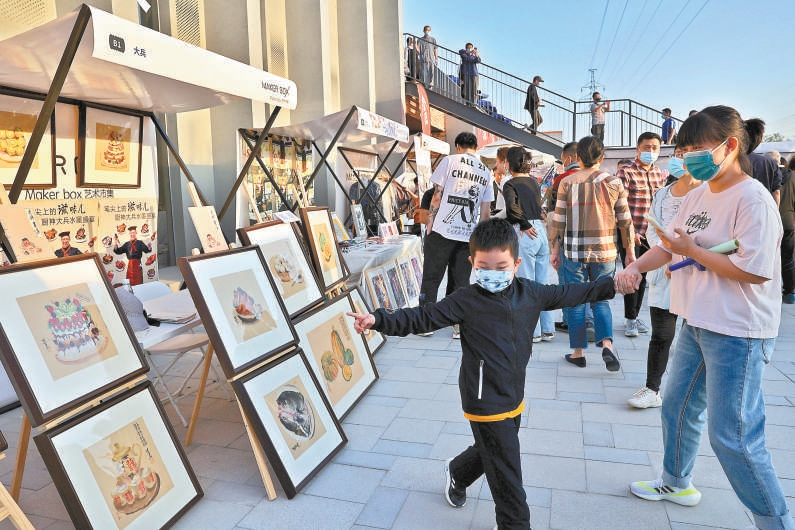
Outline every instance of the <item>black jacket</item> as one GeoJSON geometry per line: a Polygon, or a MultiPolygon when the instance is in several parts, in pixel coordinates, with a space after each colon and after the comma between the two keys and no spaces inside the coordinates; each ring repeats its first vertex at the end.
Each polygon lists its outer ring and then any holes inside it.
{"type": "Polygon", "coordinates": [[[541,193],[539,183],[532,177],[524,175],[514,177],[504,184],[503,192],[506,206],[506,217],[508,221],[515,224],[518,223],[520,230],[527,230],[532,226],[528,220],[541,220],[541,193]]]}
{"type": "Polygon", "coordinates": [[[540,99],[538,95],[537,88],[535,84],[531,83],[528,87],[526,96],[526,100],[524,105],[524,109],[530,111],[534,110],[539,107],[540,103],[540,99]]]}
{"type": "Polygon", "coordinates": [[[522,278],[515,278],[508,288],[496,294],[488,291],[475,284],[463,287],[436,303],[403,310],[378,310],[374,312],[375,322],[373,329],[392,335],[402,336],[432,331],[459,323],[462,343],[462,358],[459,376],[459,388],[464,412],[470,415],[487,416],[505,413],[517,409],[524,399],[526,366],[532,353],[532,338],[540,312],[613,298],[615,294],[613,278],[604,278],[592,283],[561,285],[545,285],[522,278]]]}

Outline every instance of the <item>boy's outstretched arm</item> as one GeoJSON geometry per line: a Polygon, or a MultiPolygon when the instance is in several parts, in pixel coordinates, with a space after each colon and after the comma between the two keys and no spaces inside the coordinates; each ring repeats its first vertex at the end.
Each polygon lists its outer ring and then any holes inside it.
{"type": "Polygon", "coordinates": [[[355,320],[354,324],[354,328],[357,333],[361,333],[371,328],[375,323],[375,317],[371,314],[362,314],[351,312],[346,312],[347,316],[353,317],[355,320]]]}

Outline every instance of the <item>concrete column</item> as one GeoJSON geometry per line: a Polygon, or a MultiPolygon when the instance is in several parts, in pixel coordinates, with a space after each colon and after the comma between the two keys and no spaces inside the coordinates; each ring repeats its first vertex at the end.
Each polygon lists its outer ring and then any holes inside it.
{"type": "Polygon", "coordinates": [[[346,0],[338,4],[338,31],[340,104],[343,109],[355,105],[375,112],[376,94],[376,71],[373,42],[380,37],[373,33],[373,18],[374,8],[372,0],[346,0]]]}
{"type": "Polygon", "coordinates": [[[374,82],[376,107],[374,112],[401,123],[405,123],[405,89],[403,69],[402,26],[402,0],[394,1],[378,1],[373,4],[373,29],[374,82]]]}

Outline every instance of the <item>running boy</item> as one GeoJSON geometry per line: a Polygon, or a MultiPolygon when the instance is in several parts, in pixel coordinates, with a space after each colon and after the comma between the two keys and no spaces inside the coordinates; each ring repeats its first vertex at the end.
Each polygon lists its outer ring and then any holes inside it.
{"type": "Polygon", "coordinates": [[[608,277],[592,283],[561,285],[543,285],[514,275],[520,263],[517,233],[506,219],[490,218],[478,224],[469,238],[470,257],[477,283],[459,289],[439,302],[414,308],[394,311],[377,310],[372,314],[348,313],[356,319],[355,329],[359,332],[372,328],[390,335],[402,336],[432,331],[460,323],[462,350],[459,386],[464,416],[469,420],[475,444],[445,463],[446,488],[445,497],[453,507],[463,507],[466,502],[466,488],[485,473],[495,504],[496,519],[499,529],[530,529],[530,513],[523,487],[518,433],[523,409],[526,367],[532,352],[532,337],[540,312],[613,298],[615,293],[613,279],[608,277]]]}

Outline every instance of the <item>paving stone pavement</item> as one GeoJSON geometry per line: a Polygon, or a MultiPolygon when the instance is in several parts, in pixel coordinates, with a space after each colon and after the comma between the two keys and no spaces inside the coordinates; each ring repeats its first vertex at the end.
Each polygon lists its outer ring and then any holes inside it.
{"type": "MultiPolygon", "coordinates": [[[[491,529],[494,525],[494,506],[488,486],[482,478],[470,487],[465,508],[449,508],[443,497],[443,461],[467,447],[473,439],[461,412],[457,384],[461,342],[452,339],[450,328],[428,337],[391,338],[374,359],[381,377],[342,424],[350,441],[342,451],[311,480],[293,500],[287,500],[280,488],[277,500],[268,502],[236,404],[225,399],[217,384],[210,386],[193,443],[186,451],[206,494],[174,527],[178,529],[375,529],[491,529]]],[[[553,342],[536,344],[525,378],[527,403],[520,432],[524,481],[534,529],[744,529],[753,521],[735,495],[704,436],[695,470],[695,484],[704,494],[696,508],[643,501],[628,494],[629,481],[657,478],[661,469],[662,453],[659,409],[631,410],[625,400],[645,383],[645,361],[649,337],[624,338],[621,297],[612,302],[615,340],[623,368],[617,373],[607,373],[595,348],[587,350],[588,367],[582,370],[564,362],[563,354],[569,352],[567,335],[559,333],[553,342]]],[[[785,305],[774,356],[765,373],[767,416],[767,443],[791,508],[795,512],[795,306],[785,305]]],[[[20,504],[37,529],[54,530],[73,527],[38,453],[31,442],[20,504]]],[[[16,409],[0,415],[0,426],[11,446],[0,462],[0,480],[10,485],[22,410],[16,409]]],[[[181,440],[186,434],[169,404],[166,408],[181,440]]],[[[188,398],[179,404],[188,415],[192,402],[188,398]]],[[[3,521],[0,530],[12,527],[3,521]]]]}

